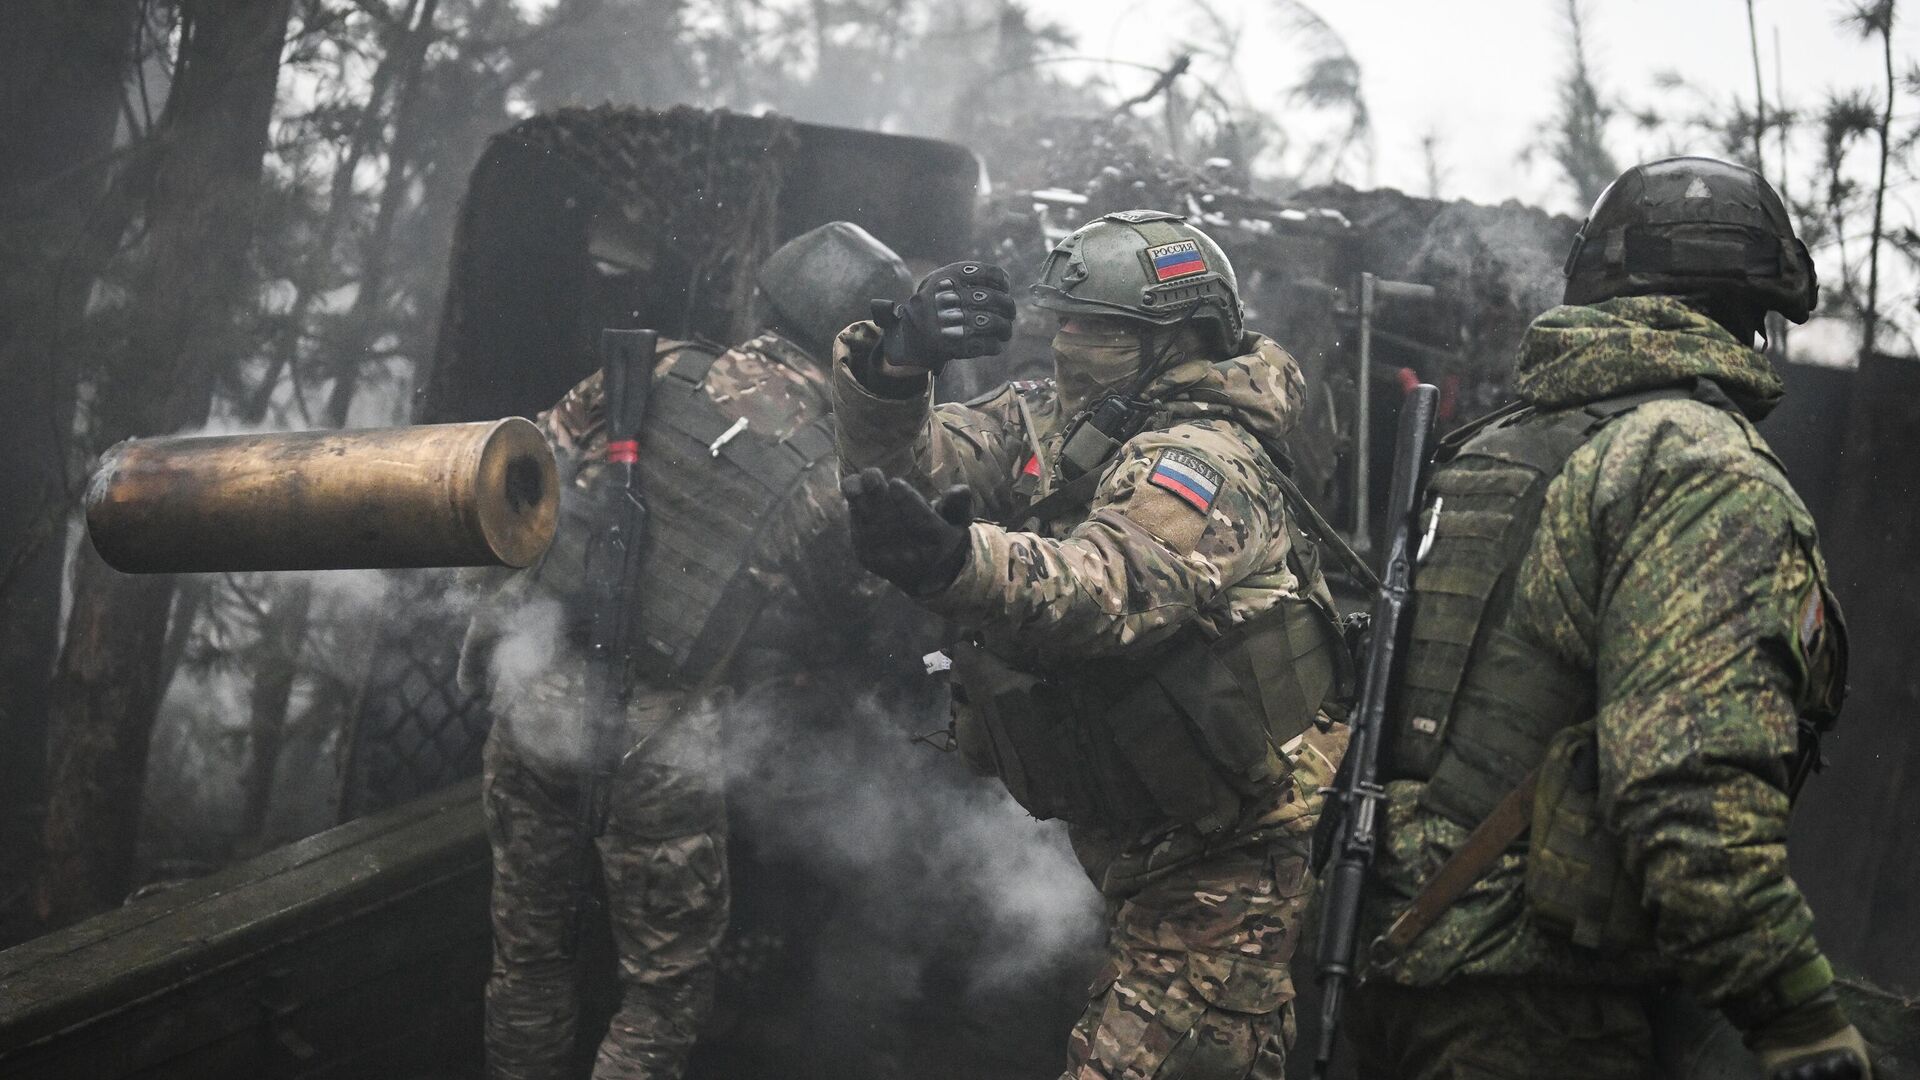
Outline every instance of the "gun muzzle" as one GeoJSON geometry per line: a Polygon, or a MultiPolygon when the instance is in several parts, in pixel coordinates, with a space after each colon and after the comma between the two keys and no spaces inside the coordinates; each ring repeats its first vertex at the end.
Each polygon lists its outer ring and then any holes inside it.
{"type": "Polygon", "coordinates": [[[552,540],[559,515],[555,457],[537,427],[517,416],[496,421],[394,428],[128,440],[108,450],[90,483],[85,502],[88,533],[104,561],[125,573],[157,573],[499,565],[524,568],[540,556],[552,540]]]}

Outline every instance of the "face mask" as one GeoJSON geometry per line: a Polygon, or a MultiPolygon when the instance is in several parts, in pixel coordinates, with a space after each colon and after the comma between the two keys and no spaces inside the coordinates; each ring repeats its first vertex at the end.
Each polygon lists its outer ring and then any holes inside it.
{"type": "Polygon", "coordinates": [[[1061,328],[1052,339],[1056,384],[1064,414],[1070,417],[1078,414],[1100,398],[1130,389],[1140,372],[1142,359],[1140,335],[1130,331],[1082,331],[1061,328]]]}

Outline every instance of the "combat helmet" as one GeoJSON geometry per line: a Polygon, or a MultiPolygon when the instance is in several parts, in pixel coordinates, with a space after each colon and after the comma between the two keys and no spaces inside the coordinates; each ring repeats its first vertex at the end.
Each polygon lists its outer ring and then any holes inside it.
{"type": "Polygon", "coordinates": [[[1805,244],[1795,236],[1783,201],[1762,176],[1747,167],[1707,157],[1682,156],[1645,163],[1626,170],[1601,193],[1572,245],[1563,270],[1567,278],[1564,303],[1589,304],[1615,297],[1652,294],[1694,295],[1705,294],[1743,295],[1797,323],[1806,322],[1817,301],[1817,275],[1805,244]]]}
{"type": "Polygon", "coordinates": [[[1040,277],[1029,291],[1039,307],[1062,314],[1122,316],[1165,327],[1190,318],[1212,332],[1215,345],[1230,351],[1239,344],[1245,326],[1236,276],[1223,250],[1206,234],[1179,215],[1155,210],[1129,210],[1108,214],[1079,228],[1052,248],[1040,277]]]}
{"type": "Polygon", "coordinates": [[[861,227],[847,221],[834,221],[800,234],[771,253],[757,272],[756,284],[773,317],[769,321],[816,357],[824,357],[838,333],[850,324],[868,317],[871,299],[904,300],[912,291],[915,283],[900,256],[861,227]]]}

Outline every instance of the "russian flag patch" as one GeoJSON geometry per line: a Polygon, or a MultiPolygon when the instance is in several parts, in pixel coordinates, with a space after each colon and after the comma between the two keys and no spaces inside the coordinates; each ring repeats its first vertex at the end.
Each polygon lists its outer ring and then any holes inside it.
{"type": "Polygon", "coordinates": [[[1220,473],[1193,455],[1176,449],[1170,449],[1162,452],[1149,476],[1149,483],[1170,492],[1204,515],[1209,511],[1223,479],[1220,473]]]}
{"type": "Polygon", "coordinates": [[[1146,252],[1152,266],[1156,283],[1207,272],[1208,266],[1195,240],[1183,240],[1174,243],[1148,248],[1146,252]]]}

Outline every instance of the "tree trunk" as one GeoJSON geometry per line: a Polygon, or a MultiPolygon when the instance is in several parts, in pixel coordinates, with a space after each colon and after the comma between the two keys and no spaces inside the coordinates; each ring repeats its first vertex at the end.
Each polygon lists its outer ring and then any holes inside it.
{"type": "Polygon", "coordinates": [[[277,589],[262,626],[261,660],[252,674],[250,698],[249,757],[242,779],[242,813],[233,856],[243,858],[266,849],[268,818],[272,803],[273,785],[288,726],[290,700],[300,669],[300,655],[309,622],[312,592],[309,582],[299,580],[277,589]]]}
{"type": "Polygon", "coordinates": [[[0,848],[30,848],[45,787],[48,684],[55,658],[69,500],[67,469],[76,369],[62,345],[80,321],[88,289],[110,250],[87,230],[90,211],[105,194],[125,78],[141,3],[128,0],[81,4],[34,0],[9,13],[7,34],[0,34],[0,159],[0,490],[8,493],[0,502],[0,747],[0,848]]]}
{"type": "MultiPolygon", "coordinates": [[[[91,427],[102,444],[138,434],[164,434],[205,423],[221,368],[242,354],[234,319],[248,295],[247,256],[283,42],[292,0],[181,0],[181,31],[174,81],[155,135],[142,220],[144,232],[122,346],[98,381],[91,427]]],[[[129,888],[149,733],[168,674],[161,667],[173,589],[168,579],[119,576],[84,549],[74,575],[73,609],[55,675],[50,716],[50,793],[45,830],[47,861],[35,892],[40,915],[53,923],[65,923],[118,903],[129,888]]]]}
{"type": "Polygon", "coordinates": [[[1884,15],[1884,24],[1877,27],[1882,39],[1887,100],[1877,131],[1879,146],[1878,176],[1875,188],[1869,254],[1869,274],[1865,302],[1862,361],[1876,354],[1880,319],[1878,288],[1879,282],[1879,256],[1884,233],[1884,204],[1888,186],[1888,167],[1891,150],[1890,139],[1895,100],[1898,90],[1893,63],[1891,36],[1893,30],[1894,4],[1888,0],[1884,15]]]}
{"type": "Polygon", "coordinates": [[[434,39],[438,0],[422,0],[417,9],[409,7],[409,18],[418,17],[393,47],[399,70],[393,118],[394,135],[388,147],[386,173],[373,227],[363,248],[358,291],[347,319],[349,330],[326,411],[327,424],[344,428],[362,371],[388,310],[388,281],[395,224],[408,192],[408,174],[422,134],[419,90],[426,51],[434,39]]]}

